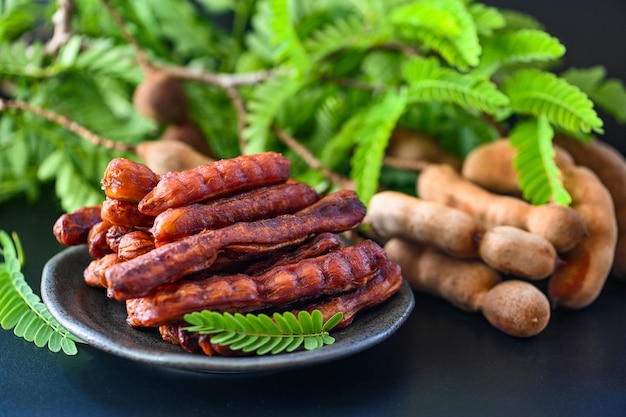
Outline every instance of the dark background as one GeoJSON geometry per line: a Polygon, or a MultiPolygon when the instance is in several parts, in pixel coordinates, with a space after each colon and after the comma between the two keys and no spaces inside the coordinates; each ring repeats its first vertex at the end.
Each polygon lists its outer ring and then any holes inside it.
{"type": "MultiPolygon", "coordinates": [[[[626,411],[626,283],[611,280],[598,301],[581,312],[556,311],[547,329],[538,337],[522,340],[506,336],[490,327],[481,316],[462,312],[442,301],[422,294],[416,294],[416,307],[406,324],[387,341],[369,350],[337,362],[275,374],[219,375],[178,371],[145,365],[116,357],[81,344],[79,356],[70,357],[40,349],[6,331],[0,331],[0,417],[25,416],[296,416],[301,417],[378,416],[508,416],[624,416],[626,411]]],[[[625,0],[527,1],[487,1],[493,6],[514,8],[531,14],[543,22],[547,30],[562,41],[568,48],[564,65],[586,67],[603,63],[610,76],[626,80],[625,40],[626,36],[626,4],[625,0]]],[[[36,290],[44,262],[62,249],[54,240],[49,229],[59,214],[50,192],[35,205],[14,201],[0,206],[0,229],[17,232],[28,250],[24,274],[36,290]]],[[[607,120],[605,139],[624,150],[625,129],[607,120]]]]}

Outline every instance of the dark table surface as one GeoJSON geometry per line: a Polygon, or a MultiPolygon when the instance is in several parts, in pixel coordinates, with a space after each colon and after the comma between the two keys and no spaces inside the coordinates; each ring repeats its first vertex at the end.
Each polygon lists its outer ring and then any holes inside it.
{"type": "MultiPolygon", "coordinates": [[[[516,339],[494,330],[480,315],[465,313],[438,299],[417,293],[415,308],[405,325],[387,340],[375,347],[339,361],[284,372],[240,375],[224,375],[182,371],[146,365],[107,354],[87,345],[79,345],[80,354],[73,356],[52,353],[16,337],[9,331],[0,331],[0,416],[110,415],[265,416],[613,416],[626,416],[626,283],[611,278],[598,300],[583,311],[555,310],[547,330],[532,339],[516,339]]],[[[588,66],[603,63],[611,76],[626,79],[624,52],[626,5],[623,0],[533,1],[526,2],[501,0],[486,3],[524,10],[536,16],[568,46],[568,65],[588,66]]],[[[23,271],[29,283],[38,290],[43,265],[49,258],[63,249],[53,238],[50,228],[60,213],[52,194],[48,192],[35,205],[18,200],[0,205],[0,229],[18,232],[26,250],[27,262],[23,271]]],[[[606,140],[620,146],[624,127],[608,125],[606,140]]]]}

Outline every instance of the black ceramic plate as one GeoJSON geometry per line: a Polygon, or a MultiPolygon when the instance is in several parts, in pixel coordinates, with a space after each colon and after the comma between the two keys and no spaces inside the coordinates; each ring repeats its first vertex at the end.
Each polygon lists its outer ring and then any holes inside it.
{"type": "Polygon", "coordinates": [[[408,317],[414,306],[414,296],[408,284],[404,282],[399,292],[380,305],[359,313],[352,324],[346,328],[332,333],[337,342],[312,351],[299,351],[274,355],[243,357],[212,357],[185,352],[178,346],[163,341],[155,329],[134,329],[125,324],[126,313],[124,304],[107,298],[103,289],[90,288],[84,284],[82,275],[85,268],[91,260],[84,245],[66,249],[50,259],[44,267],[41,285],[42,299],[52,314],[66,329],[92,346],[112,354],[145,363],[189,370],[222,373],[241,373],[287,369],[313,365],[338,359],[364,350],[386,339],[397,330],[408,317]]]}

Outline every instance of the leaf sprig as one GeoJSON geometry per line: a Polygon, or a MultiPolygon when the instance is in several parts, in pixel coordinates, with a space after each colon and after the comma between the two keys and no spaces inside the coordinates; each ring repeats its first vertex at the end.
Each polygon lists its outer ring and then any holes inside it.
{"type": "Polygon", "coordinates": [[[34,293],[26,281],[21,271],[21,266],[23,262],[23,254],[20,242],[15,234],[12,239],[5,231],[0,230],[0,240],[1,252],[4,262],[0,264],[0,325],[5,330],[13,329],[15,335],[35,344],[39,347],[48,346],[49,350],[53,352],[63,351],[66,355],[75,355],[78,351],[76,344],[82,342],[66,330],[54,319],[45,306],[38,295],[34,293]]]}
{"type": "Polygon", "coordinates": [[[334,343],[335,339],[328,332],[335,327],[343,317],[342,313],[336,313],[324,323],[322,314],[319,310],[315,310],[311,313],[304,311],[299,311],[297,315],[290,312],[281,313],[275,312],[272,316],[262,313],[258,314],[222,313],[205,310],[204,311],[189,313],[184,316],[185,321],[190,324],[185,330],[202,334],[212,334],[211,343],[227,346],[231,349],[259,355],[276,354],[283,352],[292,352],[303,346],[305,350],[314,350],[334,343]]]}

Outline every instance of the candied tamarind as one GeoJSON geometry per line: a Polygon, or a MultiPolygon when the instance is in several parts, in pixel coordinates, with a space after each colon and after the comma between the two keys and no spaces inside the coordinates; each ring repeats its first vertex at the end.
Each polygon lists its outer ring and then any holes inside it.
{"type": "Polygon", "coordinates": [[[139,210],[145,214],[155,216],[169,208],[179,207],[217,197],[244,191],[264,186],[287,182],[289,177],[290,161],[280,154],[272,152],[266,152],[258,154],[241,156],[229,159],[220,160],[183,171],[174,171],[164,174],[156,185],[139,203],[139,210]]]}

